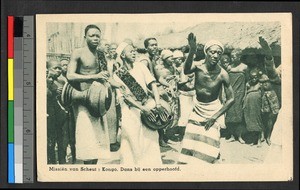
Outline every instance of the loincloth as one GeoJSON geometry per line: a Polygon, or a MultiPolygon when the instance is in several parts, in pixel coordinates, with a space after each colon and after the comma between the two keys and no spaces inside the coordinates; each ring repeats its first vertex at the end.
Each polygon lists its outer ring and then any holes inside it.
{"type": "Polygon", "coordinates": [[[179,162],[186,163],[214,163],[218,159],[220,151],[220,128],[224,128],[224,115],[220,116],[209,130],[205,130],[205,120],[210,118],[223,107],[221,103],[218,99],[212,102],[206,103],[200,102],[196,100],[195,101],[194,109],[189,118],[189,119],[183,141],[182,146],[181,154],[179,158],[179,162]]]}

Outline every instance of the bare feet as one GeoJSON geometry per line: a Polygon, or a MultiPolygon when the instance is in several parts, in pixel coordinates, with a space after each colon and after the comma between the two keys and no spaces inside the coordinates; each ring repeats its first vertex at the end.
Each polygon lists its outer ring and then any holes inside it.
{"type": "Polygon", "coordinates": [[[238,140],[241,144],[245,144],[245,141],[241,138],[243,137],[239,137],[238,140]]]}
{"type": "Polygon", "coordinates": [[[232,136],[228,139],[227,138],[227,142],[231,142],[235,141],[235,140],[234,136],[230,135],[232,136]]]}
{"type": "Polygon", "coordinates": [[[110,150],[111,152],[115,152],[119,150],[120,146],[120,143],[117,142],[115,143],[110,144],[110,150]]]}
{"type": "Polygon", "coordinates": [[[264,132],[261,132],[261,136],[260,141],[263,142],[265,141],[264,132]]]}
{"type": "Polygon", "coordinates": [[[257,145],[258,148],[262,147],[262,144],[261,139],[259,139],[257,145]]]}
{"type": "Polygon", "coordinates": [[[84,164],[87,165],[93,165],[97,164],[98,159],[94,159],[92,160],[88,160],[84,161],[84,164]]]}
{"type": "Polygon", "coordinates": [[[163,140],[159,140],[159,145],[162,147],[169,147],[169,145],[163,140]]]}

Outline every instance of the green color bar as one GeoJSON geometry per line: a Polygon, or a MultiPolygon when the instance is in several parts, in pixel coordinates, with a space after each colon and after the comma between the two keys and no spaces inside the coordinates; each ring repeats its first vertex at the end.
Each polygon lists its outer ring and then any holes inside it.
{"type": "Polygon", "coordinates": [[[13,100],[9,100],[8,103],[8,143],[13,143],[14,141],[14,102],[13,100]]]}

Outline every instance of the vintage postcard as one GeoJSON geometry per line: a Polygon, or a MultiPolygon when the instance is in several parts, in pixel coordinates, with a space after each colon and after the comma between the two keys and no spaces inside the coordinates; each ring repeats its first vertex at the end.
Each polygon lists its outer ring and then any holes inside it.
{"type": "Polygon", "coordinates": [[[57,14],[36,16],[36,128],[37,174],[39,182],[172,182],[267,181],[293,181],[293,97],[292,81],[293,65],[292,13],[204,14],[173,14],[57,14]]]}

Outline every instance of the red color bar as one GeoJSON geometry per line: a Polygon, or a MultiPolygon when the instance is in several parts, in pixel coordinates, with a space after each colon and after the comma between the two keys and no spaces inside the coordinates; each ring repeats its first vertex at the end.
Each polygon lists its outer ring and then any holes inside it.
{"type": "Polygon", "coordinates": [[[11,59],[14,57],[14,17],[12,16],[8,16],[8,58],[11,59]]]}

